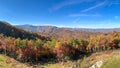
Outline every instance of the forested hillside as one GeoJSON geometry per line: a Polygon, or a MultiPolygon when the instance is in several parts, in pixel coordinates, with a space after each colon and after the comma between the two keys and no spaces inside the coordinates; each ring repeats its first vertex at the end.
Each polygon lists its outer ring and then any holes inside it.
{"type": "Polygon", "coordinates": [[[49,38],[42,36],[39,34],[27,31],[23,30],[24,29],[17,28],[14,26],[13,26],[6,22],[0,21],[0,33],[4,34],[6,36],[15,37],[15,38],[28,39],[34,39],[38,38],[44,40],[50,39],[49,38]]]}

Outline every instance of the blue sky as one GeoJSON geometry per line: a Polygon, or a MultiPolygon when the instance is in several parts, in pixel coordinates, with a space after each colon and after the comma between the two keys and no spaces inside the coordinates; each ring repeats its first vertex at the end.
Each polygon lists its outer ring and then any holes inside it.
{"type": "Polygon", "coordinates": [[[14,25],[18,24],[22,25],[25,24],[42,25],[52,25],[61,27],[65,27],[82,28],[120,28],[120,0],[0,0],[0,20],[9,22],[10,23],[14,25]]]}

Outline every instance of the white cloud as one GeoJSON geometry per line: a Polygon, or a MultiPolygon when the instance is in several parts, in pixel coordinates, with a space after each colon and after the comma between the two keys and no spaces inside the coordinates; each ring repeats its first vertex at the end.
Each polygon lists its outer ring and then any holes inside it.
{"type": "Polygon", "coordinates": [[[86,12],[97,8],[103,6],[107,4],[107,1],[106,0],[102,2],[93,6],[83,10],[80,12],[86,12]]]}
{"type": "Polygon", "coordinates": [[[69,15],[69,17],[98,17],[102,15],[99,14],[73,14],[69,15]]]}

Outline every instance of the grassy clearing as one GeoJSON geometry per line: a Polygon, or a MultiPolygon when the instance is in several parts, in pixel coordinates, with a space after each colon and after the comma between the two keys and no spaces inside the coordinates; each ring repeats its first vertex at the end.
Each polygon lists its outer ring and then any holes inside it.
{"type": "Polygon", "coordinates": [[[6,61],[8,58],[8,57],[0,54],[0,68],[12,68],[11,65],[6,63],[6,61]]]}
{"type": "Polygon", "coordinates": [[[0,68],[34,68],[32,66],[28,66],[27,64],[19,62],[14,59],[1,54],[0,55],[0,68]]]}
{"type": "Polygon", "coordinates": [[[120,55],[115,55],[117,56],[114,56],[110,59],[105,62],[102,67],[103,68],[120,68],[120,55]]]}
{"type": "Polygon", "coordinates": [[[45,68],[86,68],[87,63],[86,62],[86,57],[82,58],[84,59],[80,59],[76,61],[70,61],[57,63],[51,64],[41,65],[43,66],[39,65],[38,68],[40,66],[42,68],[42,67],[45,68]]]}

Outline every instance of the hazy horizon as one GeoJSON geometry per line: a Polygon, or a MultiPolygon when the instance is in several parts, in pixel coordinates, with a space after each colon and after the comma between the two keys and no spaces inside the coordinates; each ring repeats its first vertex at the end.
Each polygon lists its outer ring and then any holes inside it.
{"type": "MultiPolygon", "coordinates": [[[[41,25],[35,24],[20,24],[22,25],[18,24],[12,24],[15,26],[22,26],[26,25],[35,26],[49,26],[61,28],[75,28],[88,29],[117,29],[113,27],[109,28],[96,28],[92,27],[94,28],[84,27],[77,27],[65,26],[61,26],[53,25],[45,24],[41,25]]],[[[118,28],[120,28],[119,26],[118,28]]]]}

